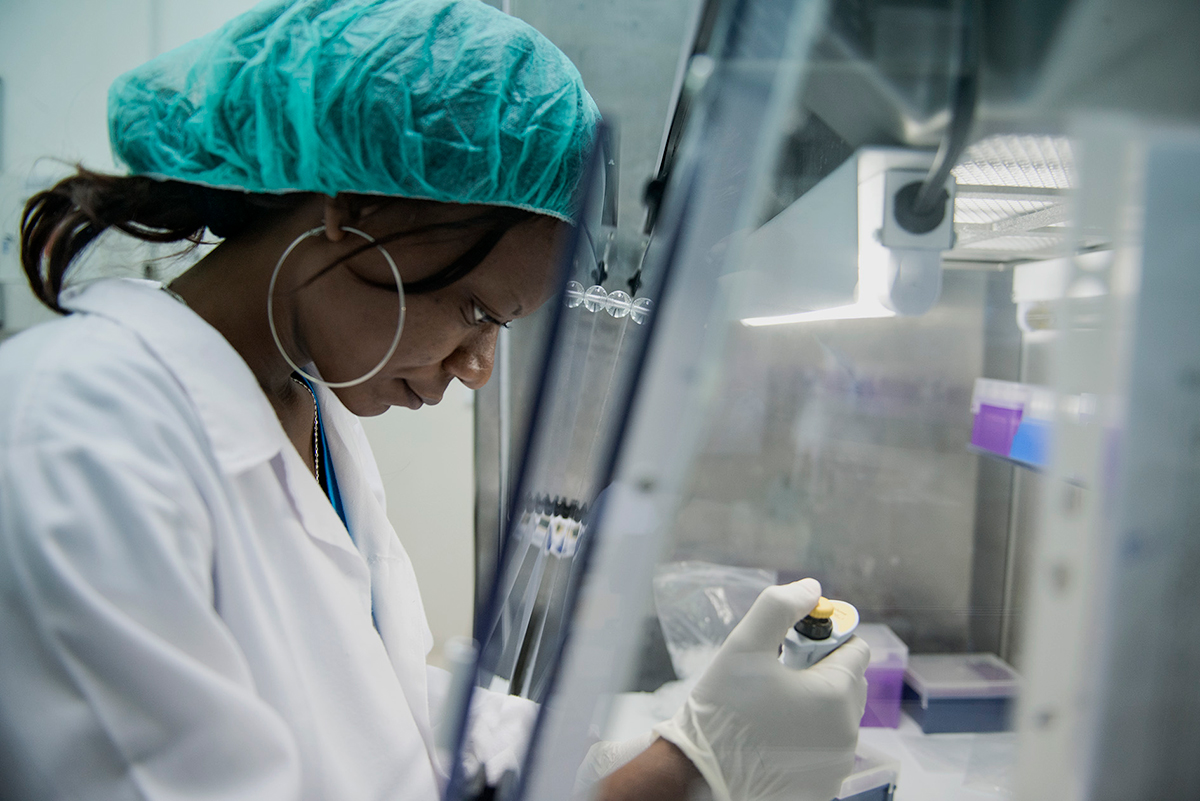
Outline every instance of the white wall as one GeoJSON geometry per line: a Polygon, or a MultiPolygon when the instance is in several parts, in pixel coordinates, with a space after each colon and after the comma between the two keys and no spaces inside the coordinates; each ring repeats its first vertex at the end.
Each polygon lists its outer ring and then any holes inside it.
{"type": "Polygon", "coordinates": [[[0,0],[0,78],[4,85],[0,122],[0,298],[7,334],[54,316],[32,298],[19,265],[16,236],[24,200],[68,172],[77,161],[92,169],[111,171],[114,167],[107,135],[107,90],[114,78],[157,54],[214,29],[230,17],[254,5],[253,0],[102,0],[0,0]]]}
{"type": "Polygon", "coordinates": [[[5,0],[0,3],[0,79],[4,84],[0,134],[0,287],[4,294],[6,329],[19,329],[52,316],[32,298],[19,267],[16,239],[20,211],[25,198],[68,169],[53,159],[71,163],[79,161],[92,168],[111,169],[112,163],[107,141],[105,109],[107,87],[113,78],[150,57],[147,0],[110,0],[102,3],[91,0],[5,0]]]}
{"type": "MultiPolygon", "coordinates": [[[[254,3],[243,0],[0,0],[0,78],[4,83],[4,106],[0,113],[0,285],[4,291],[9,333],[52,316],[30,294],[17,260],[16,237],[20,210],[26,198],[67,170],[53,158],[102,170],[114,169],[107,138],[106,91],[113,78],[155,55],[211,30],[254,3]]],[[[383,475],[392,520],[414,562],[436,644],[432,660],[440,660],[440,644],[449,636],[470,634],[473,595],[473,394],[456,383],[439,406],[413,413],[403,408],[364,422],[383,475]]]]}

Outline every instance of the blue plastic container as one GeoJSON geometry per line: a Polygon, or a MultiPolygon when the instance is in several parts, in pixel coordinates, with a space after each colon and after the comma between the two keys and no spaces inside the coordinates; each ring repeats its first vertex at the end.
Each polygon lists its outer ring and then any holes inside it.
{"type": "Polygon", "coordinates": [[[1012,668],[993,654],[978,653],[974,654],[927,654],[910,656],[906,671],[901,705],[903,710],[919,724],[925,733],[999,732],[1009,730],[1020,677],[1012,668]]]}
{"type": "Polygon", "coordinates": [[[835,801],[893,801],[895,790],[895,785],[882,785],[848,797],[836,799],[835,801]]]}

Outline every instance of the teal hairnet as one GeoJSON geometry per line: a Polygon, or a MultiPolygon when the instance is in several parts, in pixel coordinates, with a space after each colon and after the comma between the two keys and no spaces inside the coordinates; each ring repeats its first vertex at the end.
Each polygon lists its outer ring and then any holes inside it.
{"type": "Polygon", "coordinates": [[[109,93],[109,131],[115,155],[132,173],[254,192],[368,193],[449,202],[511,206],[569,219],[599,114],[575,67],[561,51],[529,25],[476,0],[268,0],[206,36],[160,56],[116,79],[109,93]]]}

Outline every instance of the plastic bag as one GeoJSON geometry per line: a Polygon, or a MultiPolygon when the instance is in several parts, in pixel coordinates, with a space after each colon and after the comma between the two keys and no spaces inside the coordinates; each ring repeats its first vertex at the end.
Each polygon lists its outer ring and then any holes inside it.
{"type": "Polygon", "coordinates": [[[674,670],[680,679],[688,679],[701,673],[734,627],[743,617],[763,589],[776,583],[778,578],[773,571],[721,565],[697,561],[666,563],[657,569],[653,584],[655,605],[674,670]]]}

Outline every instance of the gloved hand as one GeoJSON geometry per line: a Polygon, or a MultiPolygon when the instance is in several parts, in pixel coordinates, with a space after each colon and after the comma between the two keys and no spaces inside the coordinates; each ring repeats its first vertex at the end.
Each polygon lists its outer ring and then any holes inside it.
{"type": "Polygon", "coordinates": [[[788,629],[814,609],[822,590],[815,579],[805,580],[764,590],[744,618],[731,633],[679,712],[669,721],[655,727],[655,732],[681,749],[695,765],[711,787],[715,801],[754,801],[784,799],[791,801],[831,801],[853,766],[859,724],[866,702],[865,669],[869,660],[869,648],[856,636],[808,670],[786,668],[777,657],[788,629]]]}
{"type": "Polygon", "coordinates": [[[474,694],[463,752],[464,771],[469,777],[482,769],[489,785],[497,786],[507,771],[519,772],[524,760],[539,708],[539,704],[524,698],[495,692],[478,687],[474,694]]]}
{"type": "Polygon", "coordinates": [[[647,731],[640,735],[623,741],[598,741],[592,745],[576,774],[575,795],[582,796],[587,789],[631,761],[647,749],[657,737],[653,732],[647,731]]]}

